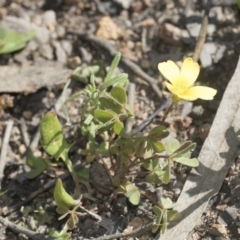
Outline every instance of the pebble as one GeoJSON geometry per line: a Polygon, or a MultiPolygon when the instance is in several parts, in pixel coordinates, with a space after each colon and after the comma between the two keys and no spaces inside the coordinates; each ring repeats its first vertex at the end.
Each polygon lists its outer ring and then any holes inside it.
{"type": "Polygon", "coordinates": [[[218,46],[218,47],[214,56],[214,63],[216,63],[220,61],[222,59],[227,48],[225,45],[222,45],[218,46]]]}
{"type": "Polygon", "coordinates": [[[63,48],[60,43],[61,42],[56,41],[53,43],[54,49],[55,47],[55,52],[57,60],[58,61],[62,63],[67,63],[67,56],[63,48]]]}
{"type": "Polygon", "coordinates": [[[212,64],[212,59],[211,55],[208,51],[207,46],[206,48],[205,43],[200,54],[200,58],[201,64],[203,68],[210,67],[212,64]]]}
{"type": "Polygon", "coordinates": [[[196,23],[187,23],[186,26],[187,30],[188,30],[190,35],[195,38],[197,38],[199,34],[201,26],[201,24],[199,23],[194,22],[196,23]]]}
{"type": "Polygon", "coordinates": [[[54,58],[53,50],[51,46],[49,45],[51,44],[43,44],[45,45],[41,45],[39,49],[40,55],[49,60],[53,60],[54,58]]]}
{"type": "Polygon", "coordinates": [[[61,43],[62,46],[68,56],[70,56],[72,52],[72,43],[70,41],[66,40],[62,40],[61,43]]]}
{"type": "Polygon", "coordinates": [[[125,9],[129,9],[133,1],[134,0],[116,0],[114,1],[118,3],[122,5],[121,6],[125,9]]]}
{"type": "Polygon", "coordinates": [[[22,116],[23,116],[25,120],[31,120],[31,119],[33,115],[32,111],[28,110],[24,110],[26,111],[23,111],[22,116]]]}
{"type": "Polygon", "coordinates": [[[44,25],[48,27],[55,26],[57,22],[56,15],[55,11],[51,10],[47,10],[49,11],[45,11],[42,17],[43,23],[44,25]]]}

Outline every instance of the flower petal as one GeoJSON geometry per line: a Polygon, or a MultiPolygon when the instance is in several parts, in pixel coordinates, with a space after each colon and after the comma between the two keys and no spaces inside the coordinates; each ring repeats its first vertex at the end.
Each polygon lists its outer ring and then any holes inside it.
{"type": "MultiPolygon", "coordinates": [[[[217,91],[217,90],[214,89],[209,87],[199,86],[194,86],[196,87],[192,87],[185,91],[184,94],[185,96],[189,96],[189,98],[195,98],[193,97],[197,98],[192,100],[196,100],[198,98],[205,100],[212,100],[215,95],[216,95],[217,91]]],[[[187,100],[186,97],[185,100],[187,100]]]]}
{"type": "Polygon", "coordinates": [[[189,57],[185,59],[182,65],[181,72],[181,80],[186,82],[189,88],[190,87],[193,85],[197,78],[199,74],[200,70],[200,68],[197,62],[193,62],[193,59],[189,57]]]}
{"type": "Polygon", "coordinates": [[[179,94],[179,92],[175,89],[177,88],[173,88],[175,87],[171,84],[167,82],[166,81],[166,85],[169,91],[173,93],[173,94],[178,96],[179,94]]]}
{"type": "Polygon", "coordinates": [[[166,79],[168,79],[173,85],[174,81],[175,81],[180,78],[180,72],[179,68],[174,62],[169,60],[170,61],[160,63],[158,64],[158,68],[159,70],[166,79]]]}

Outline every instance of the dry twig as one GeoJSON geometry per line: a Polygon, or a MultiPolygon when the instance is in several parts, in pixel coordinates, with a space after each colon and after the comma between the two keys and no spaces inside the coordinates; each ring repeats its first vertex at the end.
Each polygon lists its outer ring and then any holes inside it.
{"type": "Polygon", "coordinates": [[[14,122],[12,121],[14,120],[9,120],[7,123],[6,132],[5,130],[4,138],[2,144],[2,146],[0,158],[0,190],[1,188],[1,183],[3,178],[5,165],[6,162],[7,150],[9,143],[10,138],[14,122]]]}
{"type": "Polygon", "coordinates": [[[6,218],[4,218],[0,216],[0,223],[9,228],[13,231],[17,233],[21,233],[25,235],[31,239],[36,240],[53,240],[53,238],[48,236],[42,235],[44,234],[37,233],[33,231],[27,229],[10,221],[6,218]]]}

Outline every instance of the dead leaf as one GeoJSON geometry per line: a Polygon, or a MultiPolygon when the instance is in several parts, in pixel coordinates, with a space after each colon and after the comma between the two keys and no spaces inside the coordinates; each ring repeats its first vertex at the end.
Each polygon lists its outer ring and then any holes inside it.
{"type": "Polygon", "coordinates": [[[209,233],[215,236],[226,236],[227,234],[227,230],[224,225],[220,224],[213,224],[211,229],[209,229],[209,233]]]}

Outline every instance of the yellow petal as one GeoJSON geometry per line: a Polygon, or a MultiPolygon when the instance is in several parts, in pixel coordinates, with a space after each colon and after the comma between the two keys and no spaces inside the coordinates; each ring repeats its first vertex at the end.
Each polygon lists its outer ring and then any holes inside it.
{"type": "Polygon", "coordinates": [[[179,77],[180,79],[180,71],[178,66],[172,61],[166,61],[168,62],[159,63],[158,66],[159,71],[161,72],[163,76],[167,79],[173,84],[175,80],[176,81],[179,77]]]}
{"type": "Polygon", "coordinates": [[[179,94],[179,93],[176,88],[173,87],[173,85],[167,82],[166,81],[166,85],[169,91],[173,93],[173,94],[178,96],[179,94]]]}
{"type": "Polygon", "coordinates": [[[217,90],[214,89],[209,87],[199,86],[194,86],[196,87],[192,87],[185,91],[184,94],[185,96],[189,96],[189,98],[194,98],[195,96],[196,100],[198,98],[205,100],[212,100],[215,95],[216,95],[217,91],[217,90]]]}
{"type": "Polygon", "coordinates": [[[197,78],[199,74],[200,70],[200,68],[197,62],[193,62],[193,59],[189,57],[184,60],[181,70],[181,79],[182,81],[186,81],[186,85],[187,83],[188,87],[191,87],[193,85],[197,78]]]}

